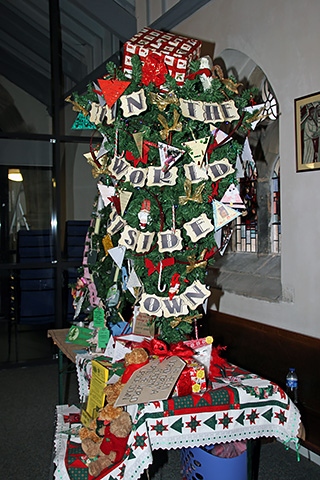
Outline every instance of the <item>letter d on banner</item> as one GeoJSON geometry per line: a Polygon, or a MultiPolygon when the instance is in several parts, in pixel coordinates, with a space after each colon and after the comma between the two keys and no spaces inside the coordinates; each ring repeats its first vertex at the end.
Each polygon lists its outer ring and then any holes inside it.
{"type": "Polygon", "coordinates": [[[159,232],[158,235],[159,252],[170,252],[183,249],[182,248],[182,241],[181,234],[180,230],[176,230],[174,234],[171,229],[163,232],[159,232]]]}

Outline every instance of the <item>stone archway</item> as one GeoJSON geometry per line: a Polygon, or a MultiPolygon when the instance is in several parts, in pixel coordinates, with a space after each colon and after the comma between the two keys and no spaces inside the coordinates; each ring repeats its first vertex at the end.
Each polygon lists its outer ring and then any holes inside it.
{"type": "MultiPolygon", "coordinates": [[[[279,120],[276,115],[270,115],[270,117],[259,123],[254,131],[250,133],[249,141],[252,153],[255,160],[257,172],[257,181],[256,192],[258,208],[257,237],[258,239],[256,253],[261,254],[267,254],[271,253],[271,215],[272,195],[271,182],[273,174],[274,163],[279,157],[279,120]]],[[[233,76],[245,88],[249,86],[257,87],[262,94],[261,101],[272,103],[277,106],[277,101],[274,93],[265,73],[253,60],[243,53],[234,49],[225,49],[214,62],[221,67],[227,77],[233,76]]]]}

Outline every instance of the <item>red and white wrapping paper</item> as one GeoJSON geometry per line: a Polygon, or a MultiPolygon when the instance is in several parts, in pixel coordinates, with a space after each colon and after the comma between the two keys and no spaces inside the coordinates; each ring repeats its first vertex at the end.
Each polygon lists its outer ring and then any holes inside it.
{"type": "Polygon", "coordinates": [[[131,78],[132,70],[131,57],[136,54],[140,57],[143,65],[147,58],[151,55],[159,57],[159,62],[163,61],[167,68],[169,74],[176,79],[178,85],[182,85],[188,73],[188,67],[191,60],[199,58],[202,43],[201,41],[164,32],[145,27],[124,44],[124,50],[123,63],[122,67],[127,76],[131,78]]]}
{"type": "Polygon", "coordinates": [[[183,343],[194,350],[193,358],[199,363],[204,366],[207,374],[209,372],[211,356],[213,339],[211,336],[207,336],[207,337],[185,341],[183,343]]]}

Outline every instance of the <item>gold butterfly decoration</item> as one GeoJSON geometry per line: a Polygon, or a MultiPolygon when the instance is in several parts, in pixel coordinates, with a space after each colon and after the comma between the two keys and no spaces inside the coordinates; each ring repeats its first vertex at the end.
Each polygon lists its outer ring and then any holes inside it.
{"type": "Polygon", "coordinates": [[[192,195],[192,184],[190,180],[186,179],[184,184],[184,188],[186,195],[184,196],[179,196],[179,203],[180,205],[184,205],[189,201],[197,202],[198,203],[202,203],[203,201],[202,197],[202,193],[205,187],[205,183],[200,184],[195,190],[195,191],[192,195]]]}
{"type": "Polygon", "coordinates": [[[149,97],[152,103],[157,105],[160,111],[164,111],[168,105],[172,104],[175,105],[179,106],[179,102],[178,98],[174,92],[169,92],[168,94],[162,95],[161,95],[157,93],[149,92],[149,97]]]}
{"type": "Polygon", "coordinates": [[[70,103],[74,106],[73,107],[72,109],[77,112],[81,112],[84,116],[86,116],[90,113],[87,110],[78,103],[72,100],[71,96],[68,96],[65,100],[65,101],[70,103]]]}

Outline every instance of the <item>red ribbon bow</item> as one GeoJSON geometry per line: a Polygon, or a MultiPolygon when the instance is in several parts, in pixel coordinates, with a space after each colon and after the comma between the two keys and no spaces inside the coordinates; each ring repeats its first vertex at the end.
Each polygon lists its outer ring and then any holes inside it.
{"type": "Polygon", "coordinates": [[[168,69],[164,61],[164,55],[158,53],[150,52],[145,59],[142,68],[142,76],[141,81],[145,86],[149,85],[152,81],[158,88],[165,82],[165,75],[168,74],[168,69]]]}
{"type": "Polygon", "coordinates": [[[154,265],[152,261],[150,259],[146,258],[145,259],[145,265],[148,270],[148,276],[153,275],[151,274],[157,271],[159,274],[161,265],[162,263],[162,268],[174,265],[175,261],[174,257],[169,257],[171,258],[166,258],[162,260],[156,265],[154,265]]]}
{"type": "Polygon", "coordinates": [[[149,341],[145,340],[139,345],[143,348],[148,351],[150,355],[154,355],[160,358],[160,360],[164,360],[165,358],[173,356],[177,356],[181,358],[186,360],[192,358],[195,352],[191,348],[186,345],[181,341],[175,344],[171,344],[169,347],[165,342],[157,339],[153,339],[149,341]]]}

